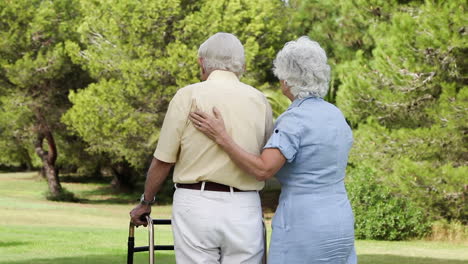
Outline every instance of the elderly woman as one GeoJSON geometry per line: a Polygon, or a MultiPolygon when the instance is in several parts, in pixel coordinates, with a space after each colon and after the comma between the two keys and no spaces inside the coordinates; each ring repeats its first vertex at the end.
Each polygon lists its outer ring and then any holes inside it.
{"type": "Polygon", "coordinates": [[[330,76],[330,70],[325,52],[318,43],[302,36],[296,41],[291,41],[278,53],[274,63],[274,74],[279,78],[283,94],[293,102],[288,109],[277,119],[273,133],[260,156],[246,152],[234,142],[225,129],[222,117],[217,109],[213,108],[214,118],[200,111],[190,113],[190,119],[198,129],[216,142],[231,158],[238,166],[261,181],[276,175],[282,186],[279,204],[272,223],[272,234],[269,255],[269,263],[309,263],[313,264],[324,263],[344,263],[348,264],[357,262],[354,247],[354,216],[347,195],[344,183],[348,154],[352,144],[352,132],[339,109],[322,99],[327,94],[330,76]]]}

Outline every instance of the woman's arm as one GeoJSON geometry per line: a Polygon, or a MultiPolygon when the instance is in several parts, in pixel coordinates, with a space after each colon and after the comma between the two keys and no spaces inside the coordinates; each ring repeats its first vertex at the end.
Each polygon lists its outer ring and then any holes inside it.
{"type": "Polygon", "coordinates": [[[262,181],[272,177],[284,164],[286,160],[285,158],[279,150],[275,148],[265,149],[260,156],[246,152],[238,145],[233,140],[226,131],[225,128],[223,119],[219,111],[215,108],[213,108],[214,118],[201,111],[197,111],[190,113],[189,118],[196,128],[218,144],[230,157],[237,166],[248,173],[255,176],[257,180],[262,181]]]}

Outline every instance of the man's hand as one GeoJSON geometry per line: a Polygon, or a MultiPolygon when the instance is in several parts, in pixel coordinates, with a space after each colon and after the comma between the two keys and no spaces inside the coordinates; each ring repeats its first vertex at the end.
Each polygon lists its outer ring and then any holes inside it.
{"type": "Polygon", "coordinates": [[[130,212],[131,222],[138,227],[138,226],[142,225],[146,227],[148,223],[147,223],[146,219],[139,219],[144,215],[149,215],[151,212],[151,207],[152,206],[148,205],[139,204],[130,212]]]}
{"type": "MultiPolygon", "coordinates": [[[[174,164],[161,161],[154,157],[148,171],[146,180],[145,185],[145,192],[146,197],[154,197],[159,190],[163,182],[166,178],[174,164]]],[[[143,215],[151,213],[151,206],[140,203],[140,204],[133,209],[130,213],[131,221],[134,225],[138,226],[140,225],[147,226],[147,223],[145,219],[140,219],[143,215]]]]}

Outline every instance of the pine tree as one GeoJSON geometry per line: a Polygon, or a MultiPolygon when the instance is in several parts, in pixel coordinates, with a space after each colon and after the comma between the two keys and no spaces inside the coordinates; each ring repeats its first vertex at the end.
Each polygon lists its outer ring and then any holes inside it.
{"type": "MultiPolygon", "coordinates": [[[[42,170],[48,181],[51,199],[61,199],[64,193],[59,180],[56,164],[58,153],[56,141],[56,134],[64,130],[64,126],[59,121],[61,115],[69,105],[67,98],[69,90],[78,88],[86,80],[84,72],[72,63],[66,52],[64,41],[77,38],[76,27],[79,14],[76,8],[77,4],[76,0],[52,1],[33,1],[20,0],[16,1],[0,1],[0,40],[0,58],[0,77],[3,100],[12,100],[6,103],[11,106],[16,97],[23,97],[25,100],[20,100],[27,108],[26,118],[21,119],[25,129],[29,129],[35,134],[34,145],[35,151],[42,163],[42,170]]],[[[3,127],[7,129],[19,125],[18,124],[3,127]]]]}
{"type": "Polygon", "coordinates": [[[456,219],[467,222],[465,198],[467,189],[462,176],[468,174],[466,150],[467,142],[466,134],[468,121],[466,113],[468,102],[468,93],[465,74],[467,70],[466,59],[466,4],[462,1],[428,1],[422,5],[407,6],[394,13],[390,21],[382,23],[371,29],[369,33],[375,41],[375,47],[372,51],[372,57],[366,57],[363,51],[358,51],[355,59],[340,65],[338,70],[341,83],[338,93],[337,103],[353,126],[358,128],[355,132],[355,144],[349,161],[354,165],[363,164],[380,172],[383,182],[393,187],[395,191],[411,197],[436,218],[456,219]]]}

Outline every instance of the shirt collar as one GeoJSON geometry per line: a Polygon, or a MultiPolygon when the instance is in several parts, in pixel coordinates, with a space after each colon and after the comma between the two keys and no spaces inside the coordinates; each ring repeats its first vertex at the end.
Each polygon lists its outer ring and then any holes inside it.
{"type": "Polygon", "coordinates": [[[232,80],[239,81],[239,80],[235,73],[228,71],[220,70],[216,70],[212,72],[211,72],[207,80],[232,80]]]}
{"type": "Polygon", "coordinates": [[[288,108],[287,110],[289,110],[295,107],[296,107],[300,106],[303,102],[309,99],[313,100],[322,101],[323,99],[318,97],[310,96],[308,97],[307,97],[299,99],[295,99],[288,108]]]}

